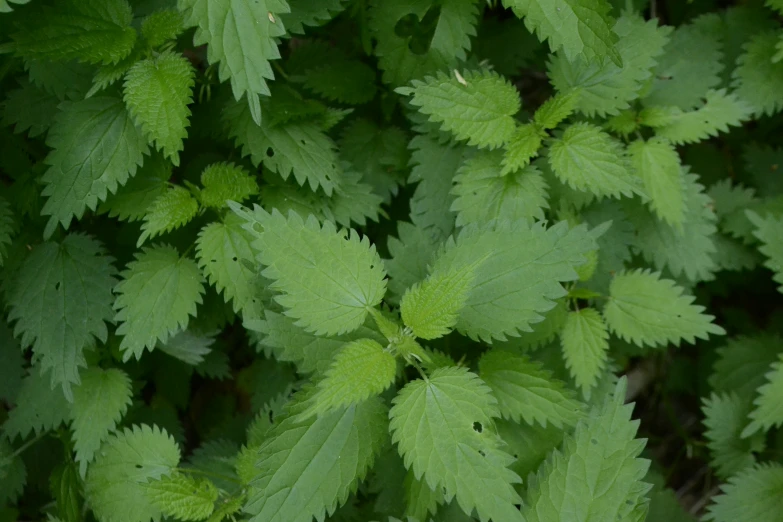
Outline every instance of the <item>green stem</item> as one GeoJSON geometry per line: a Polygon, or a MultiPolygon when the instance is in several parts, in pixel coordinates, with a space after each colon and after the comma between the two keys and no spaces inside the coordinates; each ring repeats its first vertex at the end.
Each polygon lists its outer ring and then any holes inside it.
{"type": "Polygon", "coordinates": [[[50,432],[43,432],[34,438],[26,442],[12,453],[10,457],[15,458],[23,453],[27,449],[37,442],[50,432]]]}

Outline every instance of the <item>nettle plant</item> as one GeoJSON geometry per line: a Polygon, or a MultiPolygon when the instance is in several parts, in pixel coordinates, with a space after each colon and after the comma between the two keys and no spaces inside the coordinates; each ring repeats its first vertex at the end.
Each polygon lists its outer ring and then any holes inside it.
{"type": "Polygon", "coordinates": [[[779,521],[783,495],[783,344],[776,284],[783,284],[783,178],[780,173],[783,94],[782,2],[540,0],[0,0],[0,519],[118,522],[251,520],[257,522],[433,520],[438,521],[779,521]]]}

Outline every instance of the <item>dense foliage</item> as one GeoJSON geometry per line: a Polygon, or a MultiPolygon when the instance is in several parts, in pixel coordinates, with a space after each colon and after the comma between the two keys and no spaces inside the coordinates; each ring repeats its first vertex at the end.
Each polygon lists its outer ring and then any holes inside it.
{"type": "Polygon", "coordinates": [[[0,519],[117,522],[251,520],[255,522],[368,521],[621,522],[780,522],[783,503],[783,274],[783,37],[781,0],[32,0],[0,1],[0,519]]]}

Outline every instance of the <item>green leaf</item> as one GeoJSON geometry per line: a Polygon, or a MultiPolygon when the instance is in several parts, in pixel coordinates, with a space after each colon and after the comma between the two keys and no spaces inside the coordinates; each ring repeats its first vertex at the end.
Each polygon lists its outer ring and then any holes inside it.
{"type": "Polygon", "coordinates": [[[715,317],[703,313],[704,307],[692,304],[695,298],[687,295],[683,295],[683,289],[670,280],[660,278],[660,274],[646,270],[635,270],[616,275],[610,286],[610,299],[603,311],[604,317],[611,331],[623,339],[639,346],[661,346],[670,343],[679,346],[681,339],[693,344],[696,338],[707,339],[709,335],[725,335],[724,329],[712,322],[715,317]]]}
{"type": "Polygon", "coordinates": [[[74,389],[73,405],[70,413],[71,417],[75,452],[81,476],[84,477],[89,464],[91,463],[102,443],[117,426],[131,404],[132,391],[130,378],[122,370],[113,368],[104,370],[99,368],[88,368],[82,375],[82,383],[74,389]]]}
{"type": "Polygon", "coordinates": [[[444,496],[441,490],[432,490],[425,480],[417,479],[413,471],[409,469],[405,476],[403,484],[406,506],[405,513],[416,520],[427,520],[430,514],[435,514],[439,505],[444,504],[444,496]]]}
{"type": "Polygon", "coordinates": [[[615,22],[610,14],[610,4],[604,0],[566,0],[556,3],[545,0],[503,0],[504,6],[513,10],[516,15],[523,19],[528,30],[536,33],[541,41],[548,40],[550,49],[553,53],[562,49],[569,62],[582,57],[588,60],[603,60],[608,57],[616,66],[621,66],[623,62],[621,55],[615,47],[619,38],[611,29],[615,22]]]}
{"type": "Polygon", "coordinates": [[[143,425],[129,428],[109,438],[103,445],[98,453],[95,461],[89,468],[85,482],[85,493],[96,517],[99,522],[147,522],[151,519],[155,521],[160,520],[162,513],[146,496],[146,486],[148,481],[157,479],[174,471],[180,460],[180,449],[172,437],[160,428],[143,425]]]}
{"type": "Polygon", "coordinates": [[[156,198],[146,211],[141,229],[142,231],[137,241],[136,247],[141,246],[146,240],[182,227],[191,221],[198,213],[199,208],[198,201],[194,198],[189,190],[179,185],[171,185],[168,190],[156,198]]]}
{"type": "Polygon", "coordinates": [[[46,133],[51,126],[60,100],[56,96],[29,82],[23,82],[21,88],[8,92],[2,105],[2,125],[14,126],[14,133],[21,133],[29,130],[28,137],[34,137],[46,133]]]}
{"type": "Polygon", "coordinates": [[[414,284],[425,279],[428,272],[428,266],[440,247],[439,235],[429,233],[422,228],[403,221],[398,221],[398,237],[389,236],[387,246],[391,259],[384,260],[386,269],[389,275],[388,287],[391,295],[386,298],[391,301],[397,303],[407,289],[414,284]]]}
{"type": "Polygon", "coordinates": [[[783,354],[777,361],[771,364],[770,370],[765,376],[765,383],[757,391],[757,396],[753,403],[753,408],[749,415],[750,422],[741,433],[742,438],[746,438],[761,430],[768,431],[773,427],[780,427],[783,423],[783,404],[780,400],[783,389],[783,354]]]}
{"type": "Polygon", "coordinates": [[[138,62],[142,54],[138,45],[130,54],[116,64],[100,65],[92,78],[92,85],[83,97],[88,99],[97,93],[113,85],[125,76],[132,66],[138,62]]]}
{"type": "Polygon", "coordinates": [[[642,178],[646,193],[650,196],[649,204],[652,210],[663,220],[675,227],[681,227],[685,218],[685,205],[683,181],[679,155],[673,146],[663,140],[654,138],[648,141],[636,140],[629,145],[628,152],[633,166],[637,174],[642,178]]]}
{"type": "Polygon", "coordinates": [[[744,47],[744,53],[739,56],[737,66],[734,70],[733,75],[732,87],[734,87],[737,98],[751,107],[754,115],[758,116],[774,114],[783,108],[783,67],[772,61],[775,55],[778,38],[776,32],[756,32],[744,47]]]}
{"type": "Polygon", "coordinates": [[[27,480],[27,471],[24,463],[20,455],[13,456],[14,450],[10,443],[3,438],[0,441],[0,503],[4,504],[13,504],[22,493],[27,480]]]}
{"type": "Polygon", "coordinates": [[[136,123],[150,140],[155,142],[158,149],[177,166],[179,165],[179,153],[183,148],[183,140],[187,135],[187,127],[189,123],[190,110],[187,106],[192,100],[192,91],[195,81],[195,70],[189,61],[182,55],[167,51],[153,58],[139,61],[130,68],[126,75],[123,87],[124,99],[130,113],[136,123]]]}
{"type": "Polygon", "coordinates": [[[714,257],[716,248],[713,238],[717,231],[715,214],[712,209],[712,202],[708,196],[704,194],[704,187],[698,183],[698,176],[683,170],[682,177],[685,217],[683,225],[679,230],[656,218],[650,211],[634,202],[627,202],[626,213],[636,229],[635,245],[641,252],[645,259],[660,270],[666,268],[676,277],[683,275],[689,280],[695,282],[713,279],[718,266],[714,257]]]}
{"type": "Polygon", "coordinates": [[[485,522],[490,518],[512,522],[525,520],[515,506],[522,501],[512,486],[522,480],[508,468],[514,459],[502,450],[500,438],[492,432],[492,419],[499,416],[497,404],[488,387],[474,374],[463,368],[450,367],[435,370],[428,380],[416,380],[407,384],[393,401],[394,405],[390,413],[392,438],[404,459],[406,468],[412,469],[416,479],[424,478],[431,489],[443,489],[446,500],[455,497],[463,510],[469,514],[475,508],[481,520],[485,522]]]}
{"type": "Polygon", "coordinates": [[[141,23],[141,33],[150,48],[157,48],[163,45],[170,40],[174,40],[184,31],[184,22],[183,15],[175,9],[166,9],[165,8],[154,12],[147,16],[141,23]]]}
{"type": "Polygon", "coordinates": [[[658,27],[655,19],[646,21],[636,14],[626,14],[618,19],[612,30],[619,38],[616,48],[622,60],[622,67],[611,61],[589,60],[585,57],[576,57],[569,59],[562,55],[555,55],[548,63],[549,78],[558,92],[568,94],[574,89],[579,89],[579,99],[577,105],[577,110],[589,116],[599,116],[614,115],[630,107],[630,102],[637,99],[644,84],[652,75],[652,70],[656,64],[656,58],[662,54],[669,33],[671,29],[667,27],[658,27]]]}
{"type": "Polygon", "coordinates": [[[9,13],[13,11],[10,4],[24,5],[30,2],[30,0],[0,0],[0,13],[9,13]]]}
{"type": "Polygon", "coordinates": [[[412,95],[411,103],[423,114],[428,115],[431,122],[440,123],[441,129],[452,133],[458,140],[467,141],[468,145],[491,149],[501,146],[510,139],[515,129],[514,115],[519,111],[521,104],[517,89],[504,78],[496,73],[486,70],[468,71],[462,76],[455,70],[455,78],[442,73],[427,77],[423,80],[412,80],[412,88],[399,88],[398,92],[412,95]]]}
{"type": "Polygon", "coordinates": [[[130,53],[136,41],[136,31],[131,27],[132,15],[131,7],[126,0],[63,0],[56,3],[54,7],[45,6],[41,9],[33,11],[26,10],[19,21],[19,31],[12,34],[15,44],[15,52],[26,58],[60,61],[78,60],[95,64],[100,63],[109,64],[118,62],[130,53]]]}
{"type": "Polygon", "coordinates": [[[458,321],[459,313],[464,306],[472,286],[474,270],[483,260],[479,259],[475,265],[469,265],[433,272],[425,281],[416,284],[409,288],[402,297],[400,305],[401,316],[405,325],[412,330],[413,334],[417,337],[428,340],[439,338],[449,333],[458,321]]]}
{"type": "Polygon", "coordinates": [[[588,418],[579,422],[573,434],[566,436],[560,449],[555,450],[530,481],[524,513],[528,522],[560,520],[587,520],[596,514],[603,520],[643,520],[644,516],[640,518],[632,516],[638,503],[645,501],[645,495],[652,485],[642,482],[649,467],[649,460],[638,458],[647,440],[635,438],[639,422],[631,420],[633,404],[625,404],[627,382],[624,377],[617,385],[613,395],[607,398],[603,406],[594,410],[588,418]]]}
{"type": "Polygon", "coordinates": [[[718,522],[734,522],[738,520],[752,520],[756,522],[774,522],[779,518],[780,510],[780,499],[783,494],[783,467],[779,463],[759,464],[738,474],[720,487],[722,493],[713,498],[713,504],[708,507],[708,512],[703,519],[718,522]]]}
{"type": "Polygon", "coordinates": [[[198,479],[179,473],[175,473],[151,480],[142,486],[149,502],[165,516],[185,521],[200,521],[208,518],[214,510],[215,503],[218,499],[218,489],[208,479],[202,478],[198,479]]]}
{"type": "Polygon", "coordinates": [[[576,311],[569,312],[560,335],[563,355],[566,366],[585,396],[589,398],[591,389],[596,386],[599,377],[606,366],[609,347],[607,326],[599,313],[594,308],[584,308],[576,311]]]}
{"type": "Polygon", "coordinates": [[[252,522],[310,522],[314,517],[319,520],[333,513],[337,506],[345,503],[350,493],[356,490],[358,484],[366,475],[376,456],[388,442],[387,425],[388,410],[379,399],[373,399],[300,422],[295,419],[303,410],[303,401],[295,398],[288,415],[272,427],[266,440],[257,451],[256,473],[245,509],[252,517],[252,522]]]}
{"type": "Polygon", "coordinates": [[[505,158],[500,150],[494,151],[482,151],[464,162],[454,178],[454,186],[451,192],[456,197],[450,209],[457,212],[456,225],[461,227],[470,224],[485,224],[495,220],[524,221],[531,223],[544,220],[544,209],[548,208],[548,186],[540,172],[535,166],[527,166],[515,172],[504,174],[500,164],[505,158]]]}
{"type": "Polygon", "coordinates": [[[780,285],[777,290],[783,294],[783,250],[781,241],[783,240],[783,218],[779,218],[769,215],[763,218],[758,214],[748,210],[747,216],[753,224],[755,229],[752,234],[762,242],[758,249],[767,258],[763,265],[773,272],[773,280],[780,285]]]}
{"type": "Polygon", "coordinates": [[[114,307],[117,312],[114,320],[120,323],[116,334],[123,336],[120,346],[125,362],[133,356],[140,358],[145,348],[152,350],[159,341],[165,343],[171,335],[187,327],[189,316],[196,316],[196,305],[202,303],[203,279],[196,263],[189,258],[183,257],[171,246],[161,245],[142,249],[128,265],[115,289],[118,295],[114,307]]]}
{"type": "Polygon", "coordinates": [[[556,176],[570,187],[577,190],[591,192],[600,197],[608,196],[618,198],[622,196],[631,197],[634,193],[642,195],[641,184],[638,178],[631,172],[622,145],[598,127],[587,123],[576,123],[567,128],[560,138],[555,139],[548,152],[549,163],[556,176]]]}
{"type": "Polygon", "coordinates": [[[410,200],[410,221],[422,230],[444,238],[448,237],[454,229],[454,218],[449,211],[454,199],[450,193],[455,172],[460,166],[467,153],[465,148],[438,144],[427,136],[417,135],[410,142],[412,167],[409,182],[419,182],[410,200]]]}
{"type": "Polygon", "coordinates": [[[542,139],[547,136],[536,124],[525,124],[517,127],[506,145],[503,160],[502,159],[503,168],[501,173],[504,175],[513,172],[530,164],[531,159],[536,157],[542,144],[542,139]]]}
{"type": "Polygon", "coordinates": [[[196,333],[187,330],[179,331],[165,343],[159,343],[155,348],[191,366],[196,366],[204,362],[206,356],[212,352],[211,347],[215,341],[214,336],[196,333]]]}
{"type": "Polygon", "coordinates": [[[362,238],[354,231],[338,230],[328,221],[321,225],[312,215],[306,220],[292,212],[287,218],[274,210],[270,216],[257,205],[252,215],[236,207],[231,207],[248,221],[246,228],[256,236],[252,246],[258,251],[257,260],[267,267],[262,274],[273,281],[272,288],[282,293],[275,298],[286,310],[286,314],[296,319],[298,325],[319,335],[329,335],[345,333],[356,329],[363,323],[369,309],[379,304],[386,291],[385,273],[382,262],[375,249],[366,238],[362,238]],[[253,229],[254,222],[258,224],[261,231],[253,229]]]}
{"type": "Polygon", "coordinates": [[[734,93],[727,93],[725,89],[708,91],[704,98],[704,104],[696,110],[685,112],[675,107],[667,108],[665,115],[655,122],[645,122],[645,124],[655,127],[656,134],[676,144],[693,143],[717,136],[719,132],[728,132],[730,126],[738,126],[752,115],[750,107],[734,93]]]}
{"type": "Polygon", "coordinates": [[[255,167],[261,164],[279,174],[285,181],[292,173],[299,185],[309,184],[313,192],[320,187],[328,197],[332,195],[334,189],[339,185],[342,172],[333,141],[313,122],[293,122],[273,127],[265,119],[259,127],[251,118],[249,110],[241,104],[233,104],[224,110],[225,119],[230,126],[230,135],[241,148],[244,156],[250,156],[255,167]]]}
{"type": "Polygon", "coordinates": [[[219,208],[226,207],[226,200],[241,202],[258,193],[259,189],[256,179],[246,169],[229,162],[211,164],[206,167],[201,175],[201,183],[204,187],[200,192],[199,198],[202,204],[208,207],[219,208]]]}
{"type": "Polygon", "coordinates": [[[10,204],[4,197],[0,196],[0,268],[2,268],[5,260],[8,255],[8,248],[11,244],[16,227],[12,209],[10,204]]]}
{"type": "Polygon", "coordinates": [[[266,309],[263,325],[258,329],[264,334],[260,341],[261,346],[272,348],[276,360],[293,362],[300,373],[323,375],[331,365],[335,355],[344,345],[368,337],[373,338],[380,342],[384,341],[380,335],[365,325],[350,333],[336,336],[317,336],[296,325],[294,320],[289,317],[266,309]]]}
{"type": "Polygon", "coordinates": [[[109,217],[115,217],[124,221],[137,221],[142,220],[156,199],[164,194],[169,189],[168,180],[171,175],[172,166],[170,162],[164,159],[161,154],[156,153],[146,159],[143,166],[138,171],[124,186],[119,188],[115,194],[109,196],[98,208],[99,213],[108,213],[109,217]]]}
{"type": "Polygon", "coordinates": [[[783,340],[778,336],[765,333],[759,333],[752,336],[741,336],[728,340],[725,346],[720,347],[717,351],[718,357],[714,365],[714,370],[709,379],[709,383],[712,389],[719,393],[735,392],[742,400],[750,408],[755,397],[757,389],[765,383],[765,375],[769,370],[771,364],[778,360],[779,355],[783,349],[783,340]]]}
{"type": "Polygon", "coordinates": [[[178,7],[185,17],[185,26],[196,27],[193,43],[197,46],[207,44],[207,59],[212,64],[219,62],[218,76],[222,82],[230,78],[234,98],[238,101],[246,95],[253,121],[261,125],[261,112],[258,94],[270,95],[267,81],[274,78],[270,61],[280,58],[276,39],[286,33],[279,15],[290,11],[284,0],[178,0],[178,7]]]}
{"type": "Polygon", "coordinates": [[[23,381],[15,401],[16,407],[12,409],[2,427],[9,439],[13,440],[17,436],[24,439],[32,432],[38,435],[44,432],[58,428],[68,419],[71,405],[67,402],[61,388],[52,388],[37,367],[33,367],[23,381]]]}
{"type": "Polygon", "coordinates": [[[51,216],[45,230],[45,237],[51,236],[60,222],[67,230],[73,218],[81,219],[86,209],[94,210],[99,202],[105,200],[110,193],[116,192],[119,186],[124,185],[142,163],[144,154],[148,151],[146,141],[131,119],[122,101],[116,98],[96,97],[76,102],[63,102],[47,137],[47,144],[53,149],[45,159],[49,167],[42,179],[45,186],[41,194],[48,198],[42,209],[42,214],[51,216]]]}
{"type": "Polygon", "coordinates": [[[305,34],[305,26],[313,27],[323,25],[329,21],[345,8],[346,4],[345,0],[286,0],[290,8],[290,13],[285,13],[281,14],[282,21],[289,36],[292,34],[305,34]]]}
{"type": "Polygon", "coordinates": [[[384,82],[396,86],[404,84],[415,78],[419,78],[456,65],[467,58],[466,51],[471,47],[471,37],[476,35],[475,27],[478,21],[479,11],[477,0],[445,0],[437,2],[433,0],[412,0],[396,1],[372,0],[368,26],[377,40],[375,51],[383,77],[384,82]],[[418,27],[418,32],[408,29],[407,33],[398,34],[397,27],[412,18],[425,27],[418,27]]]}
{"type": "Polygon", "coordinates": [[[643,103],[647,106],[675,106],[685,111],[695,108],[710,89],[714,89],[720,86],[722,80],[720,75],[724,67],[723,62],[721,35],[706,24],[711,19],[706,16],[689,24],[680,26],[673,32],[669,41],[664,48],[664,52],[659,59],[650,87],[645,90],[643,103]]]}
{"type": "Polygon", "coordinates": [[[741,439],[740,434],[747,423],[747,416],[751,409],[735,392],[714,394],[702,400],[702,411],[705,417],[704,422],[706,429],[704,434],[710,452],[711,464],[721,478],[727,478],[752,466],[757,462],[754,453],[764,450],[764,437],[760,434],[749,439],[741,439]]]}
{"type": "Polygon", "coordinates": [[[24,348],[31,346],[43,372],[51,372],[51,386],[60,385],[66,397],[72,399],[71,386],[80,383],[79,369],[87,366],[82,351],[98,340],[105,343],[109,334],[106,323],[112,319],[113,288],[116,283],[116,270],[101,244],[87,235],[71,234],[65,237],[61,243],[47,242],[37,245],[28,256],[11,282],[8,290],[9,320],[16,321],[14,331],[16,336],[21,336],[21,343],[24,348]]]}
{"type": "Polygon", "coordinates": [[[208,281],[223,295],[226,302],[231,301],[235,312],[242,312],[247,317],[255,317],[259,315],[263,307],[259,296],[255,294],[255,284],[258,276],[257,272],[245,265],[245,260],[254,260],[255,254],[251,246],[253,236],[242,227],[243,220],[234,214],[227,214],[222,222],[214,222],[207,225],[200,231],[196,244],[196,257],[199,265],[208,281]]]}
{"type": "Polygon", "coordinates": [[[303,83],[307,89],[327,100],[340,102],[350,105],[360,105],[368,102],[374,98],[376,93],[375,76],[375,70],[367,65],[357,60],[349,60],[345,59],[332,62],[308,70],[304,76],[303,83]]]}
{"type": "Polygon", "coordinates": [[[377,396],[393,384],[396,374],[396,361],[394,356],[373,339],[360,339],[344,345],[335,356],[323,379],[318,382],[316,390],[311,399],[312,406],[302,416],[306,417],[315,414],[321,414],[363,402],[372,396],[377,396]]]}
{"type": "Polygon", "coordinates": [[[473,286],[459,315],[456,329],[474,339],[491,340],[506,340],[506,336],[515,336],[524,331],[531,331],[531,325],[543,319],[542,314],[554,306],[554,300],[567,294],[559,282],[574,280],[578,277],[574,268],[585,262],[584,254],[596,248],[594,239],[583,225],[569,230],[567,223],[561,222],[546,230],[541,223],[529,226],[523,222],[501,224],[494,227],[469,227],[464,229],[455,240],[450,242],[432,264],[431,274],[475,265],[473,286]]]}
{"type": "Polygon", "coordinates": [[[541,364],[530,360],[526,357],[497,349],[492,349],[484,354],[479,362],[479,375],[491,390],[498,401],[498,409],[503,417],[518,422],[522,420],[531,425],[538,423],[546,429],[548,423],[560,429],[564,426],[573,426],[582,416],[582,405],[574,396],[573,392],[565,387],[564,383],[553,378],[552,374],[543,368],[541,364]]]}

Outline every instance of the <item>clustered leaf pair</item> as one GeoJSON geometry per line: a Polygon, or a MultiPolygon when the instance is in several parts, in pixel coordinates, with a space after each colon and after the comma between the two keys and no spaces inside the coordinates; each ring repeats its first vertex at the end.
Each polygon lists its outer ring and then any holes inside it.
{"type": "Polygon", "coordinates": [[[706,520],[775,522],[783,489],[779,430],[783,422],[783,348],[775,313],[753,309],[748,287],[783,282],[783,185],[776,174],[783,155],[775,140],[783,97],[780,1],[747,3],[593,0],[199,0],[0,0],[0,518],[111,522],[184,521],[460,521],[694,520],[669,486],[686,490],[698,482],[680,471],[696,462],[723,483],[690,506],[706,520]],[[655,411],[667,410],[678,392],[687,396],[704,427],[703,440],[671,413],[666,422],[675,442],[656,436],[655,411]],[[644,397],[641,429],[628,398],[644,397]],[[679,443],[686,463],[667,455],[679,443]]]}

